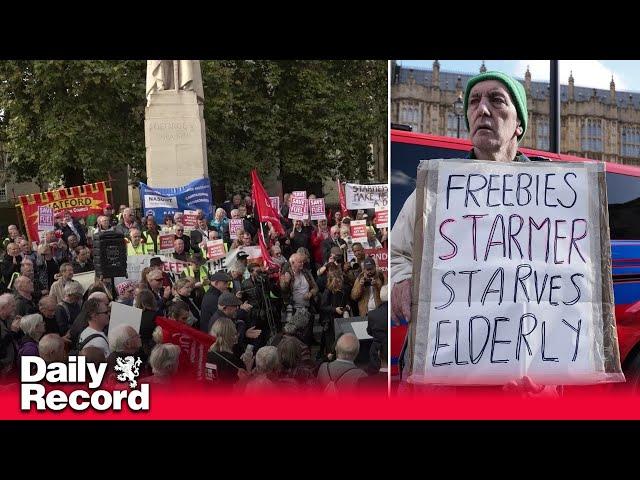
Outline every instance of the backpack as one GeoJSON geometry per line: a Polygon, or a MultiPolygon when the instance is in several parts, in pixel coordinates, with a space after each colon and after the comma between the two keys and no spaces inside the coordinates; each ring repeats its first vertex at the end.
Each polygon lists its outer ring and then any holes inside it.
{"type": "Polygon", "coordinates": [[[350,371],[358,369],[354,367],[348,369],[340,374],[335,380],[332,377],[329,366],[329,363],[327,363],[327,373],[329,377],[329,383],[325,386],[324,393],[328,395],[337,395],[338,391],[337,384],[342,377],[350,371]]]}
{"type": "Polygon", "coordinates": [[[94,339],[100,337],[104,338],[104,334],[99,333],[95,333],[90,335],[82,342],[80,342],[74,349],[73,346],[69,352],[69,356],[76,356],[83,350],[86,345],[94,339]]]}

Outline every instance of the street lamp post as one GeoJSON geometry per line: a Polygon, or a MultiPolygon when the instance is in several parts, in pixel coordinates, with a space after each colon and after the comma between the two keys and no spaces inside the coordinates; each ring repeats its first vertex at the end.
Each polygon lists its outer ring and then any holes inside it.
{"type": "Polygon", "coordinates": [[[464,106],[463,101],[461,96],[459,96],[453,104],[454,112],[457,118],[457,138],[460,138],[460,122],[461,118],[463,115],[463,110],[464,106]]]}

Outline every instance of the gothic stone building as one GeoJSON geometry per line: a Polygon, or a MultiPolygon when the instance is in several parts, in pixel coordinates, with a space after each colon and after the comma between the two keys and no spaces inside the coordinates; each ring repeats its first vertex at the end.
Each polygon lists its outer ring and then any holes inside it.
{"type": "MultiPolygon", "coordinates": [[[[574,79],[571,74],[566,85],[561,85],[561,153],[613,162],[640,166],[640,93],[617,92],[612,78],[609,91],[574,86],[574,79]]],[[[458,124],[453,105],[457,98],[463,94],[467,82],[474,74],[441,71],[439,63],[436,59],[431,70],[403,68],[392,61],[391,110],[391,122],[410,125],[413,131],[443,136],[456,137],[458,124]]],[[[528,68],[523,83],[528,97],[529,125],[521,146],[542,150],[549,150],[549,83],[533,82],[528,68]]],[[[460,121],[460,138],[469,138],[463,117],[460,121]]],[[[483,64],[479,71],[487,71],[483,64]]]]}

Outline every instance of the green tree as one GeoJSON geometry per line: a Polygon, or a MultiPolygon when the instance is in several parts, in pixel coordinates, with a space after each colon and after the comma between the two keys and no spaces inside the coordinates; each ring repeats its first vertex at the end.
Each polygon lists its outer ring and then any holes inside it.
{"type": "Polygon", "coordinates": [[[135,171],[142,171],[145,157],[143,124],[145,100],[144,95],[145,61],[0,61],[0,110],[3,114],[0,125],[0,139],[10,156],[10,169],[19,180],[55,181],[63,177],[66,186],[76,185],[85,181],[104,180],[107,172],[125,168],[129,163],[135,171]]]}

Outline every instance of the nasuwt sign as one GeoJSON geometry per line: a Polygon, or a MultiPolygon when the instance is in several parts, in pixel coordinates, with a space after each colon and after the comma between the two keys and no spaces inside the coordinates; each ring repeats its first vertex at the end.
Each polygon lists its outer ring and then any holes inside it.
{"type": "Polygon", "coordinates": [[[420,272],[412,291],[417,303],[410,338],[412,382],[443,384],[502,384],[527,376],[540,384],[588,384],[623,380],[619,358],[612,292],[606,190],[603,165],[595,163],[504,163],[461,160],[433,160],[422,162],[418,170],[416,198],[416,228],[414,240],[414,272],[420,272]]]}

